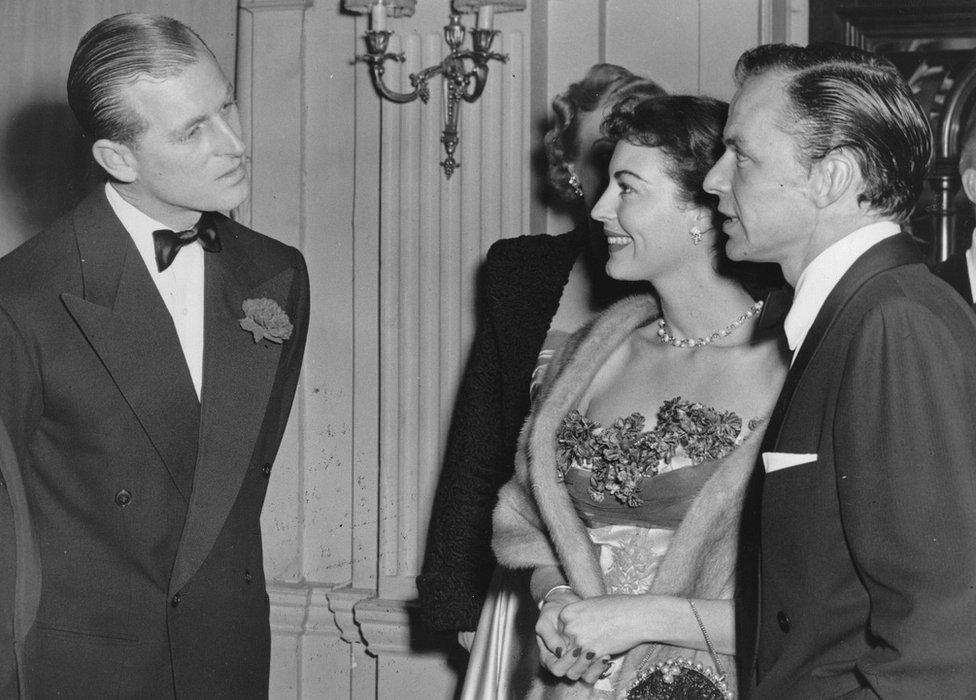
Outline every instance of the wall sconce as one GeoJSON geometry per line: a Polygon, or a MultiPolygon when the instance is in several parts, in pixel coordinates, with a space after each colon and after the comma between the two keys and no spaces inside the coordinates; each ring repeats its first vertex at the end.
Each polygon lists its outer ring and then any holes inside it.
{"type": "Polygon", "coordinates": [[[389,39],[393,32],[385,28],[389,13],[394,17],[413,16],[416,0],[343,0],[346,10],[370,15],[370,28],[364,36],[367,49],[367,54],[356,56],[356,60],[369,64],[373,85],[381,96],[395,103],[407,103],[419,98],[426,104],[430,98],[429,80],[438,75],[442,75],[445,104],[444,126],[441,138],[447,156],[441,165],[448,180],[460,165],[453,157],[460,139],[458,126],[461,101],[474,103],[482,93],[487,80],[489,60],[507,61],[508,56],[490,51],[494,38],[500,32],[493,29],[494,13],[526,9],[526,0],[454,0],[449,22],[444,28],[444,38],[451,51],[441,62],[410,75],[410,81],[414,91],[403,93],[391,90],[383,82],[384,64],[387,60],[405,61],[403,54],[387,53],[389,39]],[[460,13],[476,13],[476,27],[471,30],[473,49],[462,49],[467,31],[461,20],[460,13]],[[469,62],[471,69],[466,69],[465,61],[469,62]]]}

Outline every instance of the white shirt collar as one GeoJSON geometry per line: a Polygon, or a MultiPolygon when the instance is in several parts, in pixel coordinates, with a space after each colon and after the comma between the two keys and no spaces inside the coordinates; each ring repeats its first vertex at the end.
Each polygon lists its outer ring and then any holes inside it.
{"type": "Polygon", "coordinates": [[[889,220],[868,225],[854,231],[821,252],[802,272],[797,282],[793,303],[784,321],[784,328],[794,360],[802,343],[830,293],[844,275],[861,255],[879,242],[900,232],[899,225],[889,220]]]}
{"type": "Polygon", "coordinates": [[[973,230],[971,246],[966,250],[965,257],[967,266],[968,276],[970,286],[971,298],[976,300],[976,229],[973,230]]]}
{"type": "Polygon", "coordinates": [[[155,255],[155,244],[152,235],[153,231],[170,228],[146,214],[124,199],[110,183],[105,182],[105,191],[108,201],[116,215],[133,240],[139,252],[147,267],[154,276],[159,274],[157,267],[155,255]]]}

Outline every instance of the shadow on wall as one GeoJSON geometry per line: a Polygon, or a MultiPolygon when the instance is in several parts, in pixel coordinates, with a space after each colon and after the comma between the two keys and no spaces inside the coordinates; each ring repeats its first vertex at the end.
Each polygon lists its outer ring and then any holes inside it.
{"type": "Polygon", "coordinates": [[[87,191],[101,179],[101,173],[91,158],[90,149],[66,103],[49,102],[28,105],[14,115],[3,131],[0,140],[0,255],[5,254],[56,219],[80,200],[87,191]]]}

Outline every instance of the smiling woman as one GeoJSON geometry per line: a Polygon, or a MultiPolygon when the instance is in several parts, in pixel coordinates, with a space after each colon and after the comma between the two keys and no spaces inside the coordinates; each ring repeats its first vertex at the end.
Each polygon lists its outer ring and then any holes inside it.
{"type": "Polygon", "coordinates": [[[767,293],[781,280],[774,269],[758,268],[767,275],[763,290],[743,283],[744,267],[727,264],[724,253],[725,236],[716,227],[716,198],[703,191],[703,179],[723,149],[721,137],[727,109],[724,103],[705,97],[665,96],[624,102],[611,110],[603,131],[616,145],[609,167],[611,182],[592,211],[604,225],[611,251],[607,271],[613,278],[650,281],[656,293],[620,301],[568,341],[551,368],[522,434],[515,478],[501,490],[495,516],[493,545],[500,562],[511,567],[533,569],[531,588],[541,607],[534,635],[543,671],[535,680],[536,691],[546,697],[649,698],[661,683],[694,697],[722,697],[735,686],[734,637],[732,596],[741,501],[763,430],[787,368],[776,314],[760,315],[767,293]]]}

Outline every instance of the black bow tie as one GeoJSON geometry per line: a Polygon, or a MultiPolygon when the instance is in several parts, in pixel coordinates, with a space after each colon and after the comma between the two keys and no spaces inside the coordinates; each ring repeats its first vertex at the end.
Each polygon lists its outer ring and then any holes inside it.
{"type": "Polygon", "coordinates": [[[167,229],[155,230],[153,234],[155,253],[158,270],[162,272],[170,266],[181,248],[198,240],[205,251],[210,252],[220,252],[221,248],[213,218],[209,213],[205,212],[201,216],[200,220],[192,228],[178,232],[167,229]]]}

